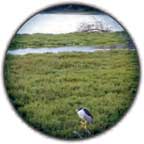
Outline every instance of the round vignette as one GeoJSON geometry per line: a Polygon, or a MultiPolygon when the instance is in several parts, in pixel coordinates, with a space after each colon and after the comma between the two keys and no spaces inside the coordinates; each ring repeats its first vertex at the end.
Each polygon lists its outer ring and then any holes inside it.
{"type": "Polygon", "coordinates": [[[54,4],[49,4],[49,6],[44,7],[46,8],[41,8],[36,11],[38,12],[35,12],[29,16],[18,26],[12,35],[12,36],[9,41],[6,47],[6,48],[3,61],[3,71],[2,75],[3,79],[3,83],[6,95],[7,95],[7,98],[12,108],[15,112],[20,118],[22,122],[23,122],[35,132],[36,132],[46,137],[46,138],[50,138],[55,140],[59,140],[68,142],[73,141],[83,141],[98,137],[107,133],[108,132],[120,123],[123,118],[126,117],[126,116],[129,111],[133,106],[136,100],[139,90],[141,83],[141,62],[140,60],[138,48],[134,40],[134,39],[125,26],[116,18],[111,14],[105,10],[99,7],[95,6],[94,5],[81,2],[76,2],[72,3],[66,2],[62,2],[54,4]],[[47,9],[48,9],[59,6],[68,5],[66,4],[76,5],[80,5],[89,7],[95,9],[99,10],[105,14],[106,14],[115,20],[128,34],[130,38],[133,42],[136,49],[138,61],[139,72],[139,76],[138,83],[136,88],[136,92],[134,96],[134,98],[129,106],[129,108],[125,111],[123,116],[121,116],[113,126],[111,126],[103,131],[99,133],[89,137],[81,139],[69,139],[61,138],[46,134],[43,132],[34,127],[21,116],[16,109],[14,105],[9,97],[6,86],[4,77],[5,67],[6,54],[8,50],[10,44],[12,40],[15,36],[17,32],[21,29],[21,27],[33,17],[37,14],[38,14],[43,11],[47,9]]]}

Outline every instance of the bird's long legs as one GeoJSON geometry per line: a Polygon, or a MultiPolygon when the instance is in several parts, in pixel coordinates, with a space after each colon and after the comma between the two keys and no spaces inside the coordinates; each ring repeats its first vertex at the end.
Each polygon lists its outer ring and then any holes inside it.
{"type": "Polygon", "coordinates": [[[83,122],[81,119],[80,123],[80,127],[84,129],[87,129],[87,121],[84,120],[83,122]]]}

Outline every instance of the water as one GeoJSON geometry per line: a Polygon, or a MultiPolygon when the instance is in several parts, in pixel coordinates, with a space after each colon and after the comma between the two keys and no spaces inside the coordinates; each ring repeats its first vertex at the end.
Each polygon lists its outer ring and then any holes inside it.
{"type": "Polygon", "coordinates": [[[89,53],[97,51],[106,51],[110,50],[110,47],[100,48],[102,47],[97,48],[99,47],[92,47],[88,46],[78,47],[74,46],[70,47],[65,46],[67,47],[50,48],[25,48],[13,50],[9,50],[8,49],[7,54],[15,55],[19,55],[34,54],[39,54],[50,53],[54,53],[69,52],[82,52],[89,53]]]}
{"type": "Polygon", "coordinates": [[[102,23],[104,27],[108,27],[112,30],[110,31],[122,31],[123,29],[113,18],[108,15],[104,14],[37,14],[29,20],[22,26],[18,32],[19,33],[21,34],[26,33],[30,34],[37,33],[43,33],[58,34],[65,33],[76,32],[81,23],[96,24],[94,23],[100,22],[102,23]]]}

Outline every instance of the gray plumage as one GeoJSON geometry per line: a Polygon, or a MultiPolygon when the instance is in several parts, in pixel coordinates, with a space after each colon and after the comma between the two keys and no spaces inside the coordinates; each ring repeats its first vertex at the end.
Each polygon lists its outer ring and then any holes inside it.
{"type": "Polygon", "coordinates": [[[93,117],[91,113],[85,108],[79,108],[78,110],[77,108],[77,113],[80,118],[84,120],[88,123],[89,123],[89,124],[93,122],[93,117]]]}

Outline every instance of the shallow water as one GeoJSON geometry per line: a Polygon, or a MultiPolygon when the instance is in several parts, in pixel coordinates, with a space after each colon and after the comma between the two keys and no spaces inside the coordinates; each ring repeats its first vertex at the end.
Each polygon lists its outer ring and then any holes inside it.
{"type": "Polygon", "coordinates": [[[73,47],[66,47],[50,48],[22,48],[14,50],[9,50],[8,49],[7,54],[16,55],[20,55],[33,54],[37,54],[50,53],[54,53],[69,52],[84,52],[88,53],[97,51],[101,51],[110,50],[110,48],[106,48],[90,47],[91,46],[85,47],[87,46],[83,47],[77,47],[71,46],[73,47]]]}
{"type": "Polygon", "coordinates": [[[94,24],[97,22],[101,22],[102,23],[104,27],[108,27],[112,30],[110,31],[123,31],[123,28],[111,17],[105,14],[37,14],[28,21],[22,26],[18,32],[19,33],[21,34],[26,33],[30,34],[35,33],[45,33],[58,34],[65,33],[76,32],[81,23],[85,23],[94,24]]]}

